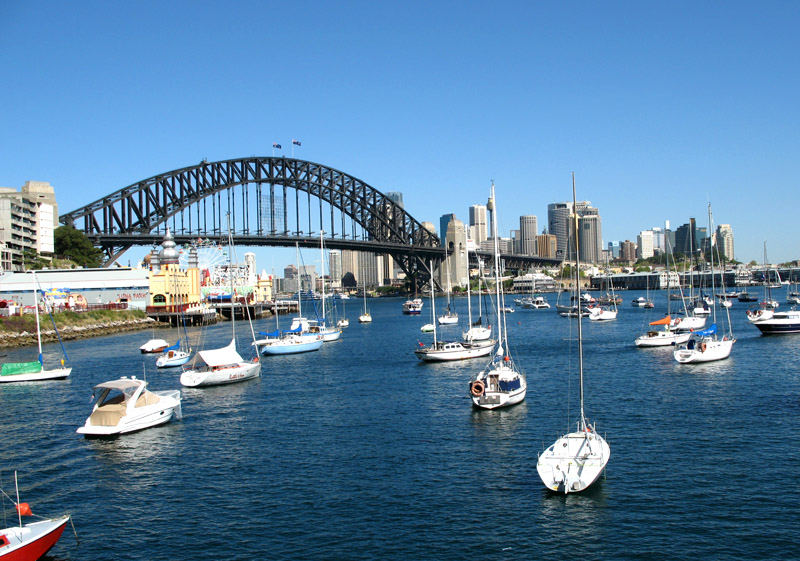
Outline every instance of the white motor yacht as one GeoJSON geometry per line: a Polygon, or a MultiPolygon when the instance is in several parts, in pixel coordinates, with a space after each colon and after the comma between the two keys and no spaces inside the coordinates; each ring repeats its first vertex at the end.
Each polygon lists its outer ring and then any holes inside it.
{"type": "Polygon", "coordinates": [[[90,437],[113,436],[136,431],[166,423],[174,417],[180,419],[182,415],[181,406],[181,395],[179,390],[173,390],[152,392],[146,389],[147,382],[134,377],[122,378],[99,384],[94,387],[96,400],[92,412],[83,426],[77,429],[77,433],[90,437]]]}

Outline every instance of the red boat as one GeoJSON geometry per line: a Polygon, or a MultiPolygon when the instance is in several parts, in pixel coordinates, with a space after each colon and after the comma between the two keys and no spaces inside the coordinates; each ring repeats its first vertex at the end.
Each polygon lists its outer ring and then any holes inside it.
{"type": "Polygon", "coordinates": [[[36,561],[45,555],[56,543],[60,538],[67,523],[71,520],[69,515],[51,519],[43,519],[37,522],[23,524],[22,516],[33,516],[29,504],[19,502],[19,494],[15,473],[15,487],[17,487],[17,501],[15,502],[0,489],[0,493],[13,502],[18,514],[19,525],[0,530],[0,560],[5,561],[36,561]]]}
{"type": "Polygon", "coordinates": [[[0,530],[0,558],[4,561],[34,561],[40,559],[54,546],[61,536],[67,523],[70,518],[68,514],[63,517],[25,524],[0,530]]]}

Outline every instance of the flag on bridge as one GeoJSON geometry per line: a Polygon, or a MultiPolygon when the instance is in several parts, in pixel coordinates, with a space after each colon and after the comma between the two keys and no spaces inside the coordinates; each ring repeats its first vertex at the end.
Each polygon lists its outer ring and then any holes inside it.
{"type": "Polygon", "coordinates": [[[294,139],[293,138],[292,142],[294,145],[301,146],[301,142],[294,139]]]}
{"type": "Polygon", "coordinates": [[[282,148],[280,144],[276,143],[273,143],[273,148],[281,149],[282,148]]]}

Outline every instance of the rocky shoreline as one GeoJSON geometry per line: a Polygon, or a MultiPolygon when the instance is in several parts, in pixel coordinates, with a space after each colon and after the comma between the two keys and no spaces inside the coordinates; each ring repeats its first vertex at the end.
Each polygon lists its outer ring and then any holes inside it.
{"type": "MultiPolygon", "coordinates": [[[[170,325],[160,323],[150,318],[103,322],[82,326],[70,326],[58,329],[62,340],[82,339],[122,332],[135,331],[155,327],[166,327],[170,325]]],[[[0,332],[0,348],[20,347],[37,344],[37,338],[36,333],[24,332],[0,332]]],[[[54,329],[41,331],[42,343],[58,341],[54,329]]]]}

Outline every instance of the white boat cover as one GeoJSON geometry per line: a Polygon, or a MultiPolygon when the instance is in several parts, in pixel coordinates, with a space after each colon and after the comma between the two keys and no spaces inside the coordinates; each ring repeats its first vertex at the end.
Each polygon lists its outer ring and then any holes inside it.
{"type": "Polygon", "coordinates": [[[212,349],[198,352],[198,354],[205,363],[211,367],[229,365],[244,362],[243,359],[236,350],[236,344],[234,339],[228,346],[218,349],[212,349]]]}
{"type": "Polygon", "coordinates": [[[103,388],[114,389],[122,391],[132,387],[138,387],[144,384],[144,380],[124,378],[110,381],[95,385],[93,389],[101,389],[103,388]]]}

